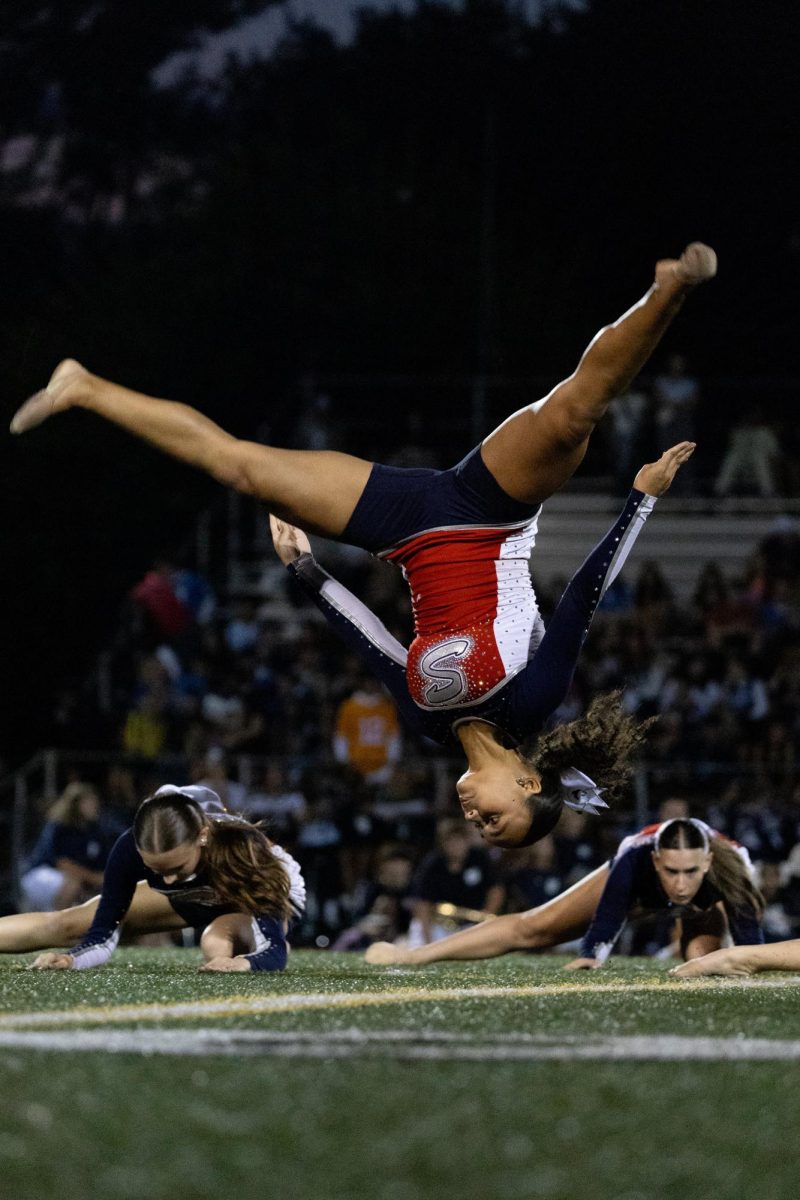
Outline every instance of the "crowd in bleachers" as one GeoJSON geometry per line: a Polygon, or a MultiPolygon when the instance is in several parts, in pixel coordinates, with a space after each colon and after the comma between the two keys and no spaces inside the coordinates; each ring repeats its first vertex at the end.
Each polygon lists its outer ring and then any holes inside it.
{"type": "MultiPolygon", "coordinates": [[[[360,946],[377,935],[429,936],[435,917],[423,878],[438,835],[450,846],[451,885],[442,898],[460,909],[523,908],[542,902],[612,854],[618,839],[635,828],[634,801],[602,820],[565,816],[554,838],[496,862],[470,836],[441,832],[457,811],[452,785],[457,769],[438,749],[405,742],[391,702],[283,575],[278,577],[286,618],[278,621],[271,601],[263,617],[252,600],[220,605],[207,583],[193,572],[192,603],[187,599],[186,575],[160,563],[132,592],[123,636],[111,661],[108,711],[81,704],[81,727],[62,725],[62,744],[76,746],[88,727],[126,762],[101,787],[117,828],[125,824],[142,794],[171,775],[215,787],[230,808],[258,817],[301,860],[310,884],[310,905],[299,938],[308,943],[360,946]],[[464,874],[473,876],[480,859],[486,895],[462,883],[464,874]]],[[[747,846],[761,870],[776,928],[800,929],[795,869],[800,868],[800,778],[796,771],[800,733],[800,532],[789,519],[778,519],[773,532],[754,550],[742,579],[726,580],[712,562],[704,567],[690,602],[678,602],[657,563],[645,561],[614,584],[593,624],[572,688],[554,719],[574,718],[595,693],[622,688],[625,705],[640,717],[659,716],[649,738],[646,766],[648,819],[676,800],[747,846]]],[[[359,558],[346,578],[401,639],[410,634],[407,594],[401,577],[383,564],[359,558]]],[[[538,589],[545,620],[560,591],[560,580],[538,589]]],[[[432,872],[440,884],[449,871],[432,872]]]]}
{"type": "MultiPolygon", "coordinates": [[[[405,739],[392,704],[281,570],[268,603],[246,598],[218,598],[201,571],[158,561],[131,592],[114,646],[106,659],[102,686],[64,691],[53,715],[51,745],[115,752],[121,764],[99,780],[106,834],[127,825],[140,798],[166,779],[205,783],[217,790],[228,807],[264,820],[272,836],[298,856],[309,882],[309,909],[297,937],[304,943],[358,948],[379,936],[429,937],[440,918],[435,896],[461,910],[521,909],[543,902],[611,855],[621,837],[675,805],[741,841],[758,863],[775,931],[800,931],[800,525],[784,515],[752,553],[740,579],[729,579],[709,560],[689,600],[678,600],[658,563],[640,560],[616,581],[596,616],[570,692],[553,719],[570,720],[598,693],[621,688],[625,706],[640,717],[655,716],[637,798],[600,821],[566,813],[552,838],[497,860],[464,830],[452,787],[457,768],[440,749],[405,739]]],[[[621,486],[628,487],[643,445],[657,427],[660,442],[693,436],[700,388],[677,355],[645,391],[631,392],[616,405],[609,421],[621,486]]],[[[398,572],[376,560],[342,555],[335,571],[403,642],[411,638],[408,592],[398,572]]],[[[714,483],[718,495],[735,490],[741,477],[756,494],[773,495],[782,467],[775,435],[753,438],[760,418],[747,417],[747,439],[733,431],[714,483]]],[[[311,389],[296,431],[296,444],[329,445],[330,402],[311,389]]],[[[93,877],[85,860],[63,881],[48,877],[59,902],[93,877]]],[[[565,581],[537,579],[535,553],[532,570],[545,621],[565,581]]],[[[42,881],[54,837],[53,822],[28,863],[42,881]]]]}

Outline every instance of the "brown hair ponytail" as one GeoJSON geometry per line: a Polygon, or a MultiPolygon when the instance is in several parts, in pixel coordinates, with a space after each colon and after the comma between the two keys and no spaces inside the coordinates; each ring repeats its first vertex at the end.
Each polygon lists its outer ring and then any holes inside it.
{"type": "Polygon", "coordinates": [[[253,914],[268,914],[286,920],[290,914],[290,880],[286,870],[271,850],[269,840],[258,826],[239,818],[215,819],[213,813],[208,816],[196,799],[177,790],[157,793],[143,801],[136,813],[133,828],[135,844],[141,853],[164,854],[188,842],[198,841],[202,832],[206,832],[203,860],[208,870],[210,883],[221,902],[253,914]]]}
{"type": "Polygon", "coordinates": [[[255,915],[267,913],[280,919],[287,919],[290,914],[290,883],[288,873],[272,851],[267,837],[257,826],[243,820],[229,821],[212,821],[208,827],[208,838],[204,855],[213,888],[223,903],[228,903],[255,915]]]}
{"type": "Polygon", "coordinates": [[[722,837],[713,837],[710,843],[710,850],[712,859],[708,874],[708,878],[721,894],[726,907],[733,911],[741,912],[753,911],[759,919],[763,916],[765,905],[764,897],[751,878],[746,866],[735,847],[722,837]]]}

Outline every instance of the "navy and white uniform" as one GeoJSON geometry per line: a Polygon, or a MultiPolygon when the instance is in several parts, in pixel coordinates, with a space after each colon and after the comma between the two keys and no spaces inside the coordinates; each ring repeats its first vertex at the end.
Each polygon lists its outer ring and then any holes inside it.
{"type": "MultiPolygon", "coordinates": [[[[761,924],[755,910],[733,910],[718,889],[705,877],[691,904],[683,907],[670,901],[664,891],[652,861],[652,855],[661,824],[654,824],[623,840],[610,864],[610,873],[592,921],[581,943],[580,956],[603,962],[611,953],[629,915],[633,909],[655,912],[671,910],[674,916],[693,918],[712,909],[721,901],[724,907],[731,936],[735,944],[761,944],[764,940],[761,924]]],[[[711,827],[695,819],[695,823],[703,826],[709,839],[722,838],[736,850],[750,875],[752,867],[746,848],[725,838],[711,827]]]]}
{"type": "MultiPolygon", "coordinates": [[[[236,906],[220,901],[205,870],[201,868],[192,878],[166,884],[164,879],[146,866],[136,846],[132,828],[120,836],[112,849],[106,866],[100,902],[92,924],[81,942],[70,951],[74,968],[81,969],[100,966],[109,959],[119,941],[121,924],[132,902],[137,884],[143,880],[155,891],[165,896],[175,911],[190,928],[203,929],[220,915],[240,911],[236,906]]],[[[286,966],[288,951],[283,922],[273,915],[263,914],[252,917],[252,928],[256,950],[247,956],[252,970],[279,971],[286,966]]],[[[242,819],[226,811],[216,793],[202,786],[173,787],[168,785],[155,794],[178,792],[194,798],[211,821],[238,821],[242,819]]],[[[306,889],[299,864],[280,846],[272,844],[270,849],[286,871],[290,882],[290,904],[293,916],[299,916],[305,907],[306,889]]]]}
{"type": "Polygon", "coordinates": [[[517,743],[537,733],[566,696],[595,609],[622,567],[656,500],[634,489],[618,518],[569,583],[546,630],[537,606],[528,566],[540,512],[507,497],[486,467],[477,448],[452,471],[410,470],[375,466],[342,538],[399,564],[410,586],[416,633],[410,649],[403,647],[368,608],[326,572],[309,553],[301,556],[288,567],[337,631],[365,660],[390,691],[407,726],[438,743],[448,741],[458,721],[480,719],[497,726],[517,743]]]}

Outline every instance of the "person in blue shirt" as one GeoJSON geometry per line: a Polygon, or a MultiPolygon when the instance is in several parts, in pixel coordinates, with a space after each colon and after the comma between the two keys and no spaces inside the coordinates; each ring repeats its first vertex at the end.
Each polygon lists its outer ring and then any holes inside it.
{"type": "MultiPolygon", "coordinates": [[[[632,721],[613,704],[604,705],[603,729],[574,729],[576,758],[566,759],[536,740],[546,721],[562,702],[597,603],[619,570],[653,505],[694,450],[694,442],[682,441],[640,472],[623,513],[569,585],[546,632],[527,570],[541,505],[571,477],[585,455],[592,432],[610,404],[639,373],[691,291],[716,273],[715,251],[695,241],[677,258],[658,261],[653,284],[639,302],[594,337],[571,375],[542,398],[514,413],[450,470],[390,467],[333,451],[285,450],[237,439],[191,407],[146,396],[95,376],[69,358],[57,367],[46,387],[28,399],[13,418],[10,429],[17,435],[70,408],[85,408],[243,493],[265,502],[281,521],[381,554],[401,567],[410,586],[417,635],[407,651],[366,618],[363,653],[373,666],[378,663],[370,648],[378,644],[382,674],[404,675],[404,716],[427,736],[455,737],[466,753],[469,769],[457,785],[465,813],[492,845],[516,846],[541,838],[553,827],[563,804],[585,788],[586,770],[600,769],[600,784],[612,794],[624,771],[619,764],[637,742],[632,721]]],[[[302,558],[296,572],[327,604],[337,591],[302,558]]]]}
{"type": "Polygon", "coordinates": [[[140,933],[192,928],[200,932],[204,971],[272,971],[284,969],[289,952],[286,937],[289,920],[303,911],[306,889],[298,864],[280,847],[270,842],[260,828],[227,812],[214,792],[204,786],[163,786],[138,807],[133,826],[119,837],[109,856],[101,895],[81,906],[52,913],[24,913],[0,919],[0,951],[18,952],[78,942],[67,952],[47,951],[31,964],[34,969],[83,969],[101,966],[111,957],[123,930],[140,933]]]}
{"type": "Polygon", "coordinates": [[[490,958],[514,951],[543,950],[582,937],[580,956],[568,964],[568,969],[598,968],[607,960],[628,918],[633,914],[666,911],[679,923],[680,952],[689,960],[717,949],[727,933],[738,947],[762,944],[763,899],[754,883],[747,851],[696,818],[686,817],[649,826],[622,841],[614,858],[554,899],[523,914],[509,914],[460,932],[431,945],[412,950],[379,942],[368,949],[365,960],[373,965],[426,965],[435,961],[490,958]]]}
{"type": "Polygon", "coordinates": [[[61,909],[88,899],[102,885],[104,868],[113,840],[102,818],[100,799],[95,789],[85,782],[73,781],[47,812],[47,820],[29,857],[27,868],[19,881],[24,905],[29,910],[61,909]]]}

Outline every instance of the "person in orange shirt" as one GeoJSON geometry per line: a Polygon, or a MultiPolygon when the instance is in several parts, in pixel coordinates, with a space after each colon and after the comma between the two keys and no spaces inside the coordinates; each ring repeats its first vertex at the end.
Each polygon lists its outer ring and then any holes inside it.
{"type": "Polygon", "coordinates": [[[383,783],[389,778],[393,765],[399,760],[402,748],[401,734],[396,708],[378,682],[366,674],[360,677],[357,690],[340,704],[337,714],[333,742],[334,756],[337,762],[350,766],[369,783],[383,783]]]}

